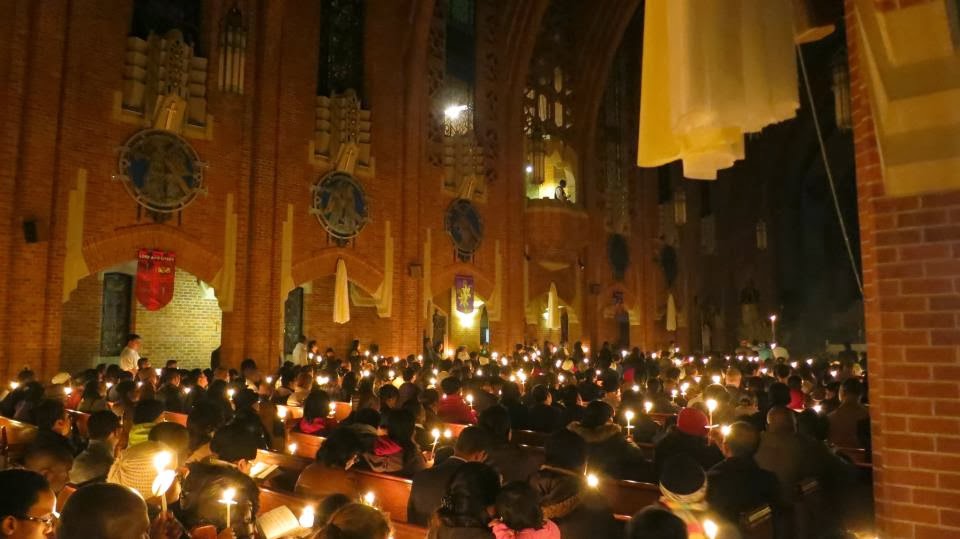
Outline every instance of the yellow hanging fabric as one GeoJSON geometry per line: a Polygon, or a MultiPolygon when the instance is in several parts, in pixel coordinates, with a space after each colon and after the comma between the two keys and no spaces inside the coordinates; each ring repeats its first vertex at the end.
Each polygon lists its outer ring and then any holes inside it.
{"type": "Polygon", "coordinates": [[[677,313],[675,300],[672,293],[668,294],[666,314],[666,331],[672,332],[677,330],[677,313]]]}
{"type": "Polygon", "coordinates": [[[546,329],[553,330],[559,329],[559,314],[558,310],[559,301],[558,294],[555,283],[551,283],[548,293],[547,300],[547,306],[546,329]]]}
{"type": "Polygon", "coordinates": [[[758,131],[765,126],[794,116],[799,102],[792,34],[792,6],[789,2],[760,0],[650,0],[646,3],[638,157],[638,166],[654,167],[682,158],[685,178],[715,179],[718,169],[727,168],[744,157],[743,134],[758,131]]]}
{"type": "Polygon", "coordinates": [[[333,322],[339,324],[344,324],[350,321],[350,302],[349,283],[345,263],[342,259],[338,259],[336,268],[333,310],[333,322]]]}

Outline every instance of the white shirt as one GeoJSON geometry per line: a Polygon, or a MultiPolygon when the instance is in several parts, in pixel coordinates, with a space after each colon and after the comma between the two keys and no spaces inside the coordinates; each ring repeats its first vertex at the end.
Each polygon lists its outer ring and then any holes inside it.
{"type": "Polygon", "coordinates": [[[292,352],[292,363],[299,365],[307,365],[307,349],[305,343],[297,343],[295,347],[292,352]]]}
{"type": "Polygon", "coordinates": [[[135,373],[137,369],[137,363],[140,358],[138,351],[128,347],[124,347],[119,357],[119,365],[121,370],[133,373],[135,373]]]}

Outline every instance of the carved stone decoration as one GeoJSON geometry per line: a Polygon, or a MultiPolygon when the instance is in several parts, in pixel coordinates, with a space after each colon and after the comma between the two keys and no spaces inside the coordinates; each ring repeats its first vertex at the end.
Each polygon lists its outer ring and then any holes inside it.
{"type": "Polygon", "coordinates": [[[114,177],[121,181],[132,198],[149,212],[156,222],[164,221],[171,214],[181,211],[194,201],[198,195],[206,193],[203,183],[203,171],[205,165],[187,141],[175,134],[165,130],[147,129],[134,134],[121,149],[118,164],[118,174],[114,177]]]}
{"type": "Polygon", "coordinates": [[[121,105],[123,113],[136,115],[141,118],[140,123],[180,134],[186,126],[205,128],[209,122],[207,113],[206,88],[207,59],[195,56],[192,47],[184,41],[183,34],[174,28],[161,36],[151,32],[146,40],[133,36],[128,37],[121,105]]]}
{"type": "Polygon", "coordinates": [[[339,245],[345,245],[347,241],[357,236],[362,230],[369,220],[366,196],[361,185],[351,174],[338,170],[334,170],[322,176],[312,188],[313,198],[310,213],[314,214],[332,239],[339,245]]]}
{"type": "Polygon", "coordinates": [[[478,210],[468,199],[456,199],[451,203],[446,212],[445,219],[445,228],[454,245],[456,257],[462,261],[470,261],[480,245],[483,237],[484,229],[482,219],[478,210]]]}
{"type": "Polygon", "coordinates": [[[351,89],[342,94],[331,96],[318,96],[316,100],[316,122],[313,146],[313,154],[316,162],[324,164],[334,163],[338,170],[351,174],[374,175],[374,161],[371,155],[371,139],[372,117],[371,111],[364,109],[356,92],[351,89]]]}
{"type": "Polygon", "coordinates": [[[483,151],[477,143],[475,134],[471,131],[462,135],[456,136],[445,136],[443,147],[444,190],[458,198],[485,201],[486,197],[486,181],[483,151]]]}
{"type": "Polygon", "coordinates": [[[219,91],[240,95],[244,94],[245,55],[247,40],[247,30],[244,23],[243,14],[236,4],[228,12],[221,22],[219,45],[219,91]]]}

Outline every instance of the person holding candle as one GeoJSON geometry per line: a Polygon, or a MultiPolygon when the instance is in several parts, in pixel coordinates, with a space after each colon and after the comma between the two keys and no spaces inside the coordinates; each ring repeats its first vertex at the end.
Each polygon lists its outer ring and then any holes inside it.
{"type": "Polygon", "coordinates": [[[461,394],[462,388],[462,384],[458,377],[449,376],[440,383],[443,394],[440,400],[438,408],[438,415],[441,420],[447,422],[465,424],[477,424],[477,413],[465,402],[461,394]]]}
{"type": "Polygon", "coordinates": [[[759,431],[749,423],[741,421],[732,424],[730,433],[723,440],[723,451],[725,460],[710,468],[708,474],[708,484],[706,499],[712,510],[728,521],[737,522],[740,514],[765,504],[773,509],[776,519],[784,505],[777,476],[759,467],[754,457],[759,445],[759,431]]]}
{"type": "Polygon", "coordinates": [[[115,450],[120,434],[120,422],[118,417],[110,411],[99,411],[91,414],[87,424],[89,442],[87,448],[75,458],[70,474],[70,481],[75,484],[82,484],[100,478],[105,478],[114,461],[115,450]]]}
{"type": "Polygon", "coordinates": [[[413,438],[415,430],[415,420],[412,414],[406,410],[393,410],[386,415],[386,426],[387,434],[379,437],[375,440],[371,449],[362,454],[363,462],[373,471],[409,478],[426,467],[426,462],[418,446],[413,438]]]}
{"type": "Polygon", "coordinates": [[[604,401],[593,401],[586,408],[581,421],[571,423],[567,428],[582,437],[587,443],[591,468],[615,478],[649,482],[653,477],[653,467],[636,445],[626,439],[619,425],[613,422],[613,409],[604,401]]]}
{"type": "Polygon", "coordinates": [[[468,462],[484,462],[487,457],[487,450],[490,444],[489,435],[480,427],[472,426],[464,429],[460,434],[456,442],[453,455],[430,468],[420,471],[413,476],[412,487],[407,508],[407,516],[408,522],[422,526],[427,525],[430,516],[439,508],[444,489],[451,476],[464,464],[468,462]]]}
{"type": "Polygon", "coordinates": [[[70,452],[71,456],[79,453],[77,446],[71,438],[72,430],[72,424],[62,401],[58,399],[44,399],[35,406],[31,413],[31,423],[37,427],[37,434],[31,443],[36,445],[61,447],[70,452]]]}
{"type": "Polygon", "coordinates": [[[337,421],[330,416],[330,407],[331,401],[329,396],[325,391],[319,390],[314,390],[307,397],[304,404],[303,412],[303,416],[299,422],[293,427],[294,432],[299,432],[316,436],[325,436],[337,425],[337,421]]]}
{"type": "Polygon", "coordinates": [[[553,401],[552,394],[545,385],[537,384],[532,389],[530,393],[530,397],[533,403],[529,408],[528,419],[528,425],[530,429],[538,432],[551,433],[563,427],[561,423],[561,417],[562,413],[561,409],[553,405],[553,401]]]}
{"type": "Polygon", "coordinates": [[[459,467],[452,476],[441,499],[441,503],[430,522],[428,539],[492,539],[493,535],[489,527],[500,487],[500,477],[493,468],[478,462],[468,462],[459,467]]]}
{"type": "Polygon", "coordinates": [[[542,461],[536,455],[524,450],[516,444],[511,443],[512,422],[509,412],[502,406],[494,406],[484,411],[480,416],[478,426],[485,430],[490,439],[490,445],[487,451],[487,463],[499,472],[505,482],[526,480],[535,473],[542,461]]]}
{"type": "Polygon", "coordinates": [[[703,468],[708,469],[723,460],[724,456],[720,449],[715,445],[710,444],[707,437],[709,421],[705,413],[697,408],[688,407],[681,410],[678,415],[676,425],[668,429],[667,434],[656,443],[654,454],[655,458],[655,465],[658,475],[661,473],[666,459],[676,455],[687,454],[703,468]]]}

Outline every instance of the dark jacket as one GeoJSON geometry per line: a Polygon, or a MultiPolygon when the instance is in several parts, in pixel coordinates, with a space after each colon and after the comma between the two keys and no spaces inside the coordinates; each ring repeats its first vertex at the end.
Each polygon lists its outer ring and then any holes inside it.
{"type": "Polygon", "coordinates": [[[673,427],[665,437],[656,443],[654,454],[656,471],[658,477],[665,461],[673,456],[685,453],[698,462],[703,469],[707,470],[723,460],[723,455],[719,448],[713,445],[709,445],[705,437],[696,436],[685,433],[673,427]]]}
{"type": "Polygon", "coordinates": [[[618,424],[608,423],[592,428],[585,427],[579,422],[574,422],[569,425],[568,429],[579,435],[587,442],[588,450],[588,468],[594,470],[617,479],[625,479],[648,482],[656,482],[652,464],[643,455],[642,450],[624,437],[618,424]]]}
{"type": "Polygon", "coordinates": [[[413,441],[403,446],[385,435],[376,439],[371,450],[363,453],[360,470],[364,463],[372,472],[385,473],[408,478],[425,468],[426,461],[413,441]]]}
{"type": "Polygon", "coordinates": [[[512,444],[505,443],[491,447],[487,451],[487,459],[486,463],[498,471],[502,477],[504,484],[513,481],[527,481],[539,468],[543,461],[543,453],[536,450],[528,450],[512,444]]]}
{"type": "Polygon", "coordinates": [[[413,476],[412,487],[407,508],[407,522],[425,527],[429,522],[431,515],[438,509],[448,481],[459,467],[467,461],[457,457],[450,457],[443,462],[431,468],[422,470],[413,476]]]}
{"type": "Polygon", "coordinates": [[[616,537],[620,535],[611,507],[605,498],[597,492],[586,488],[581,474],[561,469],[544,466],[528,481],[540,497],[544,517],[555,522],[560,529],[562,538],[616,537]]]}
{"type": "Polygon", "coordinates": [[[563,428],[561,415],[562,413],[561,409],[547,404],[535,404],[529,408],[528,418],[528,425],[530,430],[546,433],[552,433],[563,428]]]}
{"type": "Polygon", "coordinates": [[[429,529],[427,539],[493,539],[494,535],[489,527],[448,527],[441,524],[437,524],[429,529]]]}
{"type": "Polygon", "coordinates": [[[776,510],[781,506],[779,486],[776,476],[771,472],[761,469],[752,457],[730,457],[708,470],[708,485],[706,499],[712,510],[731,522],[738,522],[741,514],[766,504],[776,510]]]}

